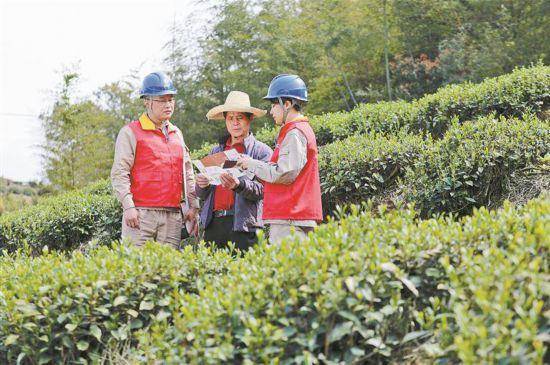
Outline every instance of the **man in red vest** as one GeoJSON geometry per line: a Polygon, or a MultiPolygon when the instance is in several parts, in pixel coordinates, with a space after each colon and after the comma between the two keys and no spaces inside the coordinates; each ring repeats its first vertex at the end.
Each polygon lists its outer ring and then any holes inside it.
{"type": "Polygon", "coordinates": [[[318,153],[315,135],[305,116],[301,112],[307,100],[307,89],[305,83],[299,76],[283,74],[274,78],[269,86],[268,93],[264,98],[272,102],[270,113],[275,121],[276,125],[281,126],[273,155],[269,163],[252,159],[242,154],[237,164],[243,168],[247,169],[264,182],[264,202],[263,215],[264,223],[270,224],[269,242],[277,243],[294,231],[297,236],[304,238],[322,219],[321,189],[318,168],[318,153]]]}
{"type": "Polygon", "coordinates": [[[140,91],[146,110],[139,118],[123,127],[118,135],[115,147],[115,155],[111,173],[112,186],[123,208],[122,231],[122,238],[128,238],[136,245],[140,246],[149,240],[167,244],[176,248],[180,245],[183,221],[191,222],[192,233],[196,234],[197,227],[196,220],[199,205],[195,192],[194,176],[189,153],[180,130],[169,121],[174,111],[176,90],[168,76],[162,72],[154,72],[145,77],[140,91]],[[183,217],[181,209],[182,195],[186,195],[188,208],[183,217]]]}

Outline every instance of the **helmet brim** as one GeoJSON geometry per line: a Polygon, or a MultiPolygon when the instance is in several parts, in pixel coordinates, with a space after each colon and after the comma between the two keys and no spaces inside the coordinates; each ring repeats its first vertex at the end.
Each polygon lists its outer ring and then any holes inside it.
{"type": "Polygon", "coordinates": [[[144,93],[140,93],[140,98],[146,97],[149,96],[156,96],[171,95],[175,95],[177,94],[177,90],[162,90],[164,91],[152,92],[144,93]]]}
{"type": "Polygon", "coordinates": [[[271,101],[272,100],[276,100],[279,98],[285,98],[294,99],[306,102],[309,101],[305,98],[303,98],[298,96],[286,94],[282,94],[284,95],[271,96],[273,95],[267,95],[262,98],[263,100],[267,100],[271,101]]]}

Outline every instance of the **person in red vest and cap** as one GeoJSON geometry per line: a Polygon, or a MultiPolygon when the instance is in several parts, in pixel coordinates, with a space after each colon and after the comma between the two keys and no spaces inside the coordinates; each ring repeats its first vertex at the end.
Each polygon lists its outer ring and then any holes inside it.
{"type": "Polygon", "coordinates": [[[179,247],[183,222],[186,221],[191,234],[196,234],[198,226],[196,221],[199,204],[195,191],[195,181],[189,153],[180,130],[169,121],[174,111],[176,90],[168,76],[162,72],[154,72],[144,78],[140,92],[146,110],[138,119],[124,126],[120,131],[116,140],[114,161],[111,172],[111,180],[114,191],[123,208],[122,237],[130,239],[135,245],[140,246],[150,240],[170,245],[175,248],[179,247]],[[182,197],[186,195],[186,210],[182,215],[182,197]]]}
{"type": "Polygon", "coordinates": [[[276,124],[281,127],[278,135],[274,152],[269,163],[253,159],[248,156],[240,155],[237,165],[249,171],[264,182],[264,196],[263,219],[265,223],[270,225],[269,239],[270,243],[277,243],[294,231],[297,236],[304,238],[322,219],[322,210],[320,181],[318,167],[318,152],[315,135],[306,117],[302,114],[302,110],[308,100],[306,86],[303,80],[297,75],[282,74],[275,77],[269,86],[268,93],[264,98],[272,103],[270,112],[276,124]]]}

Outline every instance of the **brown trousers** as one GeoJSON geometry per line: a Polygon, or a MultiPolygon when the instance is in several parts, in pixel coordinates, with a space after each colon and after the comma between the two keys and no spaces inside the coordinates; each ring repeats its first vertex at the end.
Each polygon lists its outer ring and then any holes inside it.
{"type": "Polygon", "coordinates": [[[143,246],[148,241],[154,241],[172,246],[174,248],[178,248],[181,240],[182,218],[181,210],[156,209],[152,208],[137,208],[139,216],[139,228],[132,228],[126,225],[123,218],[122,225],[122,239],[129,239],[135,246],[143,246]]]}

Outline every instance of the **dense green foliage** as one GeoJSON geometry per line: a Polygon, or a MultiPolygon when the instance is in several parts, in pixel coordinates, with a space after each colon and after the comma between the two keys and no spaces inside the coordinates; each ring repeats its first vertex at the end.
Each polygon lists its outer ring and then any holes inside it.
{"type": "Polygon", "coordinates": [[[320,148],[319,167],[324,210],[328,213],[333,211],[337,205],[341,206],[350,203],[358,203],[371,199],[388,203],[396,197],[399,178],[403,177],[407,166],[415,161],[428,147],[431,141],[425,141],[422,137],[402,132],[395,135],[386,136],[372,132],[364,135],[353,136],[320,148]]]}
{"type": "Polygon", "coordinates": [[[405,201],[414,201],[422,216],[426,217],[434,213],[444,213],[469,214],[474,206],[491,206],[493,202],[500,202],[503,195],[507,194],[506,188],[517,172],[540,160],[550,153],[550,130],[548,122],[543,122],[533,117],[526,116],[525,120],[484,118],[475,122],[469,122],[462,125],[453,125],[443,138],[429,146],[411,163],[407,167],[407,171],[401,190],[405,196],[405,201]]]}
{"type": "Polygon", "coordinates": [[[146,327],[152,322],[166,320],[178,306],[172,302],[174,293],[183,292],[196,293],[212,275],[217,275],[225,270],[226,262],[232,258],[228,253],[211,254],[207,248],[194,252],[190,249],[180,252],[154,244],[142,250],[115,244],[112,249],[101,247],[93,250],[87,255],[74,251],[69,257],[59,253],[46,253],[36,258],[20,254],[0,258],[0,363],[13,363],[22,359],[24,363],[73,363],[81,358],[94,359],[113,341],[125,342],[138,329],[146,327]]]}
{"type": "Polygon", "coordinates": [[[488,117],[462,124],[456,122],[441,140],[426,139],[402,132],[398,134],[386,136],[375,133],[352,137],[321,147],[319,165],[322,184],[323,203],[326,212],[330,213],[337,204],[356,203],[370,199],[380,202],[400,201],[414,202],[424,218],[434,213],[453,213],[461,215],[470,213],[473,207],[486,206],[497,206],[509,192],[509,184],[522,169],[537,163],[550,153],[550,134],[548,123],[526,115],[525,120],[488,117]]]}
{"type": "Polygon", "coordinates": [[[508,205],[501,211],[492,213],[483,209],[458,222],[447,219],[416,220],[412,210],[381,212],[379,217],[368,212],[353,213],[340,221],[321,226],[307,241],[287,240],[281,245],[261,245],[242,259],[230,263],[227,274],[216,278],[195,295],[183,294],[174,297],[182,304],[172,324],[160,323],[142,337],[145,357],[176,363],[189,362],[217,363],[221,362],[260,363],[278,360],[283,363],[370,362],[402,361],[409,347],[416,347],[431,337],[425,350],[429,356],[438,355],[448,359],[476,360],[481,363],[490,361],[543,363],[543,341],[549,320],[542,314],[550,308],[544,282],[549,266],[549,203],[542,200],[517,210],[508,205]],[[521,260],[517,272],[512,269],[514,259],[521,260]],[[483,275],[494,268],[481,282],[474,277],[483,275]],[[484,333],[494,335],[505,334],[501,337],[485,337],[484,333]],[[454,336],[454,346],[445,342],[454,336]],[[521,289],[527,283],[531,287],[527,290],[521,289]]]}
{"type": "Polygon", "coordinates": [[[541,363],[544,355],[543,338],[549,321],[542,314],[548,310],[548,293],[544,288],[548,267],[550,203],[542,198],[520,209],[508,205],[494,213],[483,209],[459,221],[442,218],[418,221],[413,210],[353,210],[344,218],[320,227],[304,242],[288,238],[283,245],[267,245],[264,240],[244,257],[232,258],[228,252],[212,252],[202,247],[177,252],[167,247],[151,245],[142,250],[120,246],[97,248],[86,255],[76,252],[67,257],[58,253],[49,253],[33,258],[21,254],[0,258],[0,355],[3,361],[13,362],[19,357],[26,363],[45,361],[70,361],[97,356],[111,343],[141,340],[136,355],[172,363],[192,362],[215,363],[230,361],[257,363],[278,359],[287,363],[318,363],[324,361],[387,361],[401,359],[412,348],[421,346],[423,357],[439,356],[451,360],[499,361],[541,363]]]}
{"type": "MultiPolygon", "coordinates": [[[[548,354],[547,341],[549,320],[548,315],[550,295],[548,285],[550,238],[550,215],[548,210],[543,210],[523,218],[532,222],[539,220],[539,225],[527,223],[524,227],[513,219],[505,223],[513,230],[526,229],[524,234],[515,234],[511,240],[503,240],[495,244],[485,244],[459,247],[460,253],[442,258],[441,263],[449,280],[448,284],[450,296],[449,305],[451,309],[449,325],[441,325],[441,337],[445,339],[442,344],[452,346],[452,355],[458,357],[462,363],[484,362],[489,363],[542,363],[548,354]]],[[[474,229],[485,223],[473,220],[474,229]]]]}
{"type": "Polygon", "coordinates": [[[94,190],[100,193],[106,190],[110,190],[106,182],[101,182],[87,189],[66,193],[58,196],[43,199],[40,203],[22,210],[5,214],[0,217],[0,249],[6,249],[14,251],[27,245],[33,252],[40,253],[44,245],[55,250],[71,250],[94,239],[107,243],[120,237],[121,208],[114,196],[105,194],[93,194],[94,190]]]}
{"type": "Polygon", "coordinates": [[[195,149],[206,140],[213,141],[216,133],[224,128],[221,124],[211,128],[204,128],[205,112],[213,106],[222,103],[230,90],[241,90],[251,94],[252,103],[261,107],[271,78],[280,73],[295,73],[301,75],[309,86],[310,96],[309,113],[313,115],[351,109],[362,103],[397,100],[411,100],[433,92],[442,86],[467,81],[476,82],[510,72],[516,67],[533,65],[539,61],[548,64],[550,42],[545,35],[550,13],[547,2],[543,0],[520,1],[516,0],[476,1],[460,0],[222,0],[211,3],[205,2],[186,23],[177,24],[166,61],[176,80],[182,105],[175,119],[189,132],[195,149]],[[389,72],[389,91],[386,67],[389,72]]]}
{"type": "Polygon", "coordinates": [[[335,118],[316,123],[322,144],[348,136],[353,133],[362,133],[372,130],[382,132],[393,132],[403,128],[413,133],[427,133],[439,138],[446,131],[455,116],[461,122],[476,119],[483,116],[495,113],[500,116],[520,116],[527,112],[538,113],[547,109],[550,102],[550,67],[544,66],[538,66],[529,68],[516,70],[509,74],[494,78],[488,79],[479,84],[468,83],[444,87],[433,94],[425,96],[410,103],[399,102],[389,103],[367,104],[358,108],[342,118],[335,118]]]}

